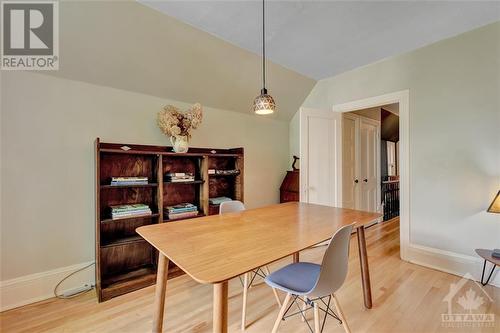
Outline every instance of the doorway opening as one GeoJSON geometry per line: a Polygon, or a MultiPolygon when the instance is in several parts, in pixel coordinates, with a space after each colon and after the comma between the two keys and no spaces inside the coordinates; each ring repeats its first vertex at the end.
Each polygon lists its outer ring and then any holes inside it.
{"type": "MultiPolygon", "coordinates": [[[[403,260],[408,260],[410,247],[409,186],[409,90],[400,91],[334,105],[332,109],[300,108],[299,136],[301,164],[300,173],[300,201],[305,202],[338,207],[344,206],[343,191],[344,187],[343,170],[343,160],[344,154],[342,144],[343,137],[342,126],[344,114],[371,108],[378,108],[382,107],[393,114],[397,113],[399,117],[399,141],[393,145],[389,143],[389,150],[393,149],[394,153],[387,160],[393,161],[392,165],[387,164],[387,181],[398,180],[399,213],[400,255],[403,260]],[[390,104],[398,104],[398,111],[390,110],[390,104]]],[[[373,127],[365,126],[363,131],[365,135],[358,142],[365,142],[365,149],[370,152],[377,151],[379,158],[375,164],[378,172],[376,180],[371,183],[376,185],[363,192],[369,204],[375,206],[375,211],[383,212],[382,197],[382,172],[380,162],[381,140],[367,140],[373,137],[373,127]]],[[[358,183],[363,182],[371,186],[369,177],[358,178],[358,183]]],[[[388,188],[385,192],[393,194],[393,188],[388,188]]],[[[374,169],[372,164],[371,168],[364,166],[372,172],[371,177],[374,169]]],[[[388,207],[390,197],[383,204],[388,207]]],[[[352,197],[356,196],[356,192],[352,191],[352,197]]],[[[393,207],[397,200],[392,200],[393,207]]],[[[381,132],[381,123],[378,130],[381,132]]],[[[362,128],[360,122],[358,129],[362,128]]],[[[369,123],[365,120],[363,124],[369,123]]]]}
{"type": "Polygon", "coordinates": [[[399,223],[400,245],[400,254],[401,260],[409,261],[411,240],[410,231],[410,203],[409,196],[410,172],[409,168],[410,162],[409,148],[410,144],[409,131],[409,114],[410,116],[409,102],[410,94],[409,90],[399,91],[352,101],[340,104],[333,105],[333,109],[334,113],[342,113],[356,111],[364,109],[388,105],[398,103],[399,129],[399,139],[397,147],[397,158],[398,164],[397,169],[399,181],[399,223]]]}
{"type": "Polygon", "coordinates": [[[396,103],[388,106],[381,107],[381,158],[380,162],[381,172],[381,200],[383,207],[383,220],[386,221],[398,217],[400,212],[400,188],[399,184],[400,180],[399,171],[400,167],[399,154],[399,104],[396,103]]]}

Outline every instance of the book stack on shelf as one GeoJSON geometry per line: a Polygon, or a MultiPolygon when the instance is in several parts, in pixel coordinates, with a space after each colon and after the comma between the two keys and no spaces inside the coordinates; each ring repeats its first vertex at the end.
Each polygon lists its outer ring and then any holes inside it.
{"type": "Polygon", "coordinates": [[[135,217],[146,216],[152,215],[152,212],[149,206],[144,204],[128,204],[124,205],[120,205],[110,206],[111,210],[111,216],[114,221],[119,219],[135,217]]]}
{"type": "Polygon", "coordinates": [[[219,205],[223,202],[232,201],[232,199],[227,197],[214,197],[216,198],[211,198],[209,199],[209,203],[212,205],[219,205]]]}
{"type": "Polygon", "coordinates": [[[148,183],[148,177],[112,177],[111,180],[111,185],[114,186],[135,185],[147,185],[148,183]]]}
{"type": "Polygon", "coordinates": [[[198,208],[197,206],[190,203],[183,203],[172,206],[169,206],[165,208],[165,216],[170,220],[182,219],[199,216],[198,215],[198,208]]]}
{"type": "Polygon", "coordinates": [[[193,173],[187,173],[181,172],[183,173],[166,173],[165,176],[165,181],[170,182],[190,182],[195,181],[195,177],[193,173]]]}
{"type": "Polygon", "coordinates": [[[209,169],[208,172],[209,175],[229,175],[227,176],[235,175],[239,175],[240,173],[241,172],[237,169],[223,170],[209,169]]]}

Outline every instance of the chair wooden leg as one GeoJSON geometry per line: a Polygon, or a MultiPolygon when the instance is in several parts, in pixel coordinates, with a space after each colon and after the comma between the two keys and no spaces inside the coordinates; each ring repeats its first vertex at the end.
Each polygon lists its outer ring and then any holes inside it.
{"type": "Polygon", "coordinates": [[[351,332],[345,317],[342,311],[338,300],[336,296],[334,295],[332,295],[332,297],[333,301],[338,313],[338,315],[342,322],[342,324],[346,333],[350,333],[351,332]]]}
{"type": "MultiPolygon", "coordinates": [[[[306,304],[307,298],[304,298],[304,302],[302,306],[302,311],[305,311],[306,310],[307,306],[307,302],[306,304]]],[[[304,312],[302,316],[301,317],[301,321],[304,322],[305,322],[306,318],[306,313],[304,312]]]]}
{"type": "Polygon", "coordinates": [[[246,273],[244,274],[243,291],[243,295],[242,314],[241,325],[241,329],[243,332],[246,328],[246,313],[247,299],[249,279],[249,274],[251,273],[246,273]]]}
{"type": "Polygon", "coordinates": [[[282,320],[282,318],[286,310],[291,297],[291,294],[289,293],[288,292],[283,302],[281,307],[277,318],[273,328],[272,331],[272,333],[276,333],[278,330],[278,328],[282,320]]]}
{"type": "Polygon", "coordinates": [[[272,290],[276,299],[278,306],[281,307],[281,301],[278,294],[276,289],[274,288],[272,288],[272,290]]]}
{"type": "MultiPolygon", "coordinates": [[[[281,301],[278,294],[276,289],[274,288],[272,288],[273,293],[275,297],[279,307],[281,307],[281,301]]],[[[268,266],[266,266],[268,265],[264,266],[265,273],[268,275],[270,275],[270,271],[268,266]]]]}
{"type": "Polygon", "coordinates": [[[314,321],[315,333],[320,333],[320,323],[319,310],[319,306],[316,300],[314,303],[314,321]]]}

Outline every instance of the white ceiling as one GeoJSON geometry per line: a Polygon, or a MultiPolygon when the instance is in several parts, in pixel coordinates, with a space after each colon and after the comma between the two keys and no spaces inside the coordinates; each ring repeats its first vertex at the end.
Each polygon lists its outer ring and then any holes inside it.
{"type": "MultiPolygon", "coordinates": [[[[266,24],[267,51],[269,59],[288,68],[315,79],[326,78],[381,59],[403,53],[461,33],[500,20],[500,2],[460,1],[342,1],[296,1],[268,0],[266,4],[266,24]]],[[[261,2],[253,0],[240,1],[168,1],[138,0],[142,3],[247,50],[257,53],[261,53],[261,2]]]]}

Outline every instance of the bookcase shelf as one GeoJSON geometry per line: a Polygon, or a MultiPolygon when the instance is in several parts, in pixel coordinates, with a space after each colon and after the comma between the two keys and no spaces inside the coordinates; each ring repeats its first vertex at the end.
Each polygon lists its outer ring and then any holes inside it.
{"type": "Polygon", "coordinates": [[[206,216],[206,214],[199,212],[196,216],[192,217],[188,217],[173,219],[164,219],[164,223],[171,222],[181,221],[184,220],[196,218],[206,216]]]}
{"type": "Polygon", "coordinates": [[[101,185],[100,188],[103,189],[118,189],[129,188],[148,187],[157,187],[158,185],[158,183],[150,183],[146,184],[137,184],[131,185],[133,184],[127,185],[101,185]]]}
{"type": "Polygon", "coordinates": [[[101,248],[104,247],[109,247],[118,246],[139,242],[145,241],[143,238],[138,235],[134,236],[125,237],[116,239],[108,242],[105,242],[101,243],[101,248]]]}
{"type": "MultiPolygon", "coordinates": [[[[188,153],[174,153],[171,147],[132,144],[102,143],[98,137],[95,141],[96,237],[96,286],[99,302],[151,285],[155,283],[158,255],[157,251],[135,232],[136,228],[145,225],[160,223],[172,223],[218,213],[219,206],[209,205],[209,198],[217,196],[225,196],[235,200],[243,201],[243,181],[244,153],[243,148],[228,149],[190,148],[188,153]],[[154,214],[142,216],[133,216],[114,220],[110,218],[110,205],[147,204],[154,214]],[[182,203],[191,203],[198,207],[199,212],[197,216],[170,220],[164,216],[164,208],[182,203]],[[111,185],[111,177],[148,177],[149,184],[125,185],[111,185]],[[195,181],[181,182],[171,182],[163,179],[166,173],[192,173],[195,177],[195,181]],[[225,170],[240,170],[239,174],[225,175],[208,175],[208,169],[225,170]]],[[[171,262],[169,266],[169,280],[185,273],[171,262]]]]}
{"type": "Polygon", "coordinates": [[[101,220],[101,223],[115,223],[121,221],[131,220],[140,219],[147,219],[160,217],[158,213],[155,213],[150,215],[136,216],[126,217],[117,219],[107,218],[101,220]]]}
{"type": "Polygon", "coordinates": [[[236,177],[240,175],[238,174],[210,174],[209,177],[211,178],[228,177],[236,177]]]}
{"type": "Polygon", "coordinates": [[[129,292],[149,286],[156,282],[156,267],[151,264],[149,265],[141,266],[137,268],[117,274],[106,277],[103,277],[101,284],[102,287],[101,292],[103,299],[109,299],[123,294],[129,292]]]}
{"type": "Polygon", "coordinates": [[[195,180],[193,181],[189,181],[177,182],[165,181],[164,184],[169,185],[180,185],[197,184],[202,184],[206,181],[202,180],[195,180]]]}

